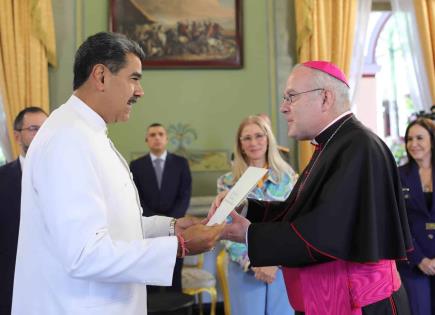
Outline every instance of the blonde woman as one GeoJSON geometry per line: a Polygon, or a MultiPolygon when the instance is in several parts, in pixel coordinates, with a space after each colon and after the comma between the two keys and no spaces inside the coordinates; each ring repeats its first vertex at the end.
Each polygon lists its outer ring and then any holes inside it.
{"type": "MultiPolygon", "coordinates": [[[[282,201],[287,199],[298,177],[293,170],[281,157],[278,150],[275,138],[267,122],[259,116],[249,116],[242,121],[237,132],[234,159],[231,172],[223,175],[217,180],[218,192],[229,190],[241,176],[248,166],[263,167],[269,170],[265,176],[248,196],[248,198],[266,201],[282,201]]],[[[286,315],[294,314],[288,300],[281,270],[276,266],[251,268],[245,244],[228,241],[223,242],[230,258],[228,269],[228,276],[232,314],[243,315],[286,315]]],[[[242,215],[246,215],[242,210],[242,215]]]]}

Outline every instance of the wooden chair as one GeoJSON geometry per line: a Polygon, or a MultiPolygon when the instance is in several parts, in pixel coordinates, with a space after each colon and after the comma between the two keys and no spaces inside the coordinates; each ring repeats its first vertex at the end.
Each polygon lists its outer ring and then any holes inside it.
{"type": "Polygon", "coordinates": [[[216,261],[217,275],[220,286],[221,287],[224,301],[224,314],[227,315],[231,315],[231,307],[229,290],[228,279],[228,256],[226,251],[224,247],[218,255],[216,261]]]}
{"type": "Polygon", "coordinates": [[[198,296],[198,300],[200,308],[200,314],[203,315],[202,298],[202,293],[206,292],[210,294],[211,302],[211,315],[216,315],[217,292],[216,291],[216,280],[214,276],[209,272],[203,269],[204,256],[205,255],[201,254],[196,256],[196,264],[189,265],[185,263],[182,270],[182,289],[183,293],[191,295],[198,296]]]}

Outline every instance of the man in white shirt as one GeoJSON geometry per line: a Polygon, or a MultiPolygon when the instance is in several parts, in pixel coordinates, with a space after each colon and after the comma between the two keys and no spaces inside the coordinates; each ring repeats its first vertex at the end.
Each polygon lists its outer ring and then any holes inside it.
{"type": "Polygon", "coordinates": [[[223,226],[207,227],[190,219],[182,218],[175,221],[168,217],[142,217],[138,195],[127,164],[107,136],[107,124],[128,120],[132,106],[144,93],[140,84],[141,72],[141,62],[145,56],[138,44],[119,34],[102,32],[89,37],[76,52],[74,67],[74,93],[66,103],[54,111],[36,136],[28,154],[23,174],[21,223],[19,236],[12,308],[13,315],[131,315],[146,314],[146,284],[161,285],[170,285],[176,257],[202,252],[212,248],[220,235],[223,226]]]}

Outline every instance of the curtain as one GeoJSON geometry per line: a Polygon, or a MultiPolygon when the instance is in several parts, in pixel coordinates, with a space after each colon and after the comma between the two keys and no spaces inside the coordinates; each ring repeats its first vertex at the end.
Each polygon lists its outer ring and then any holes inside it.
{"type": "MultiPolygon", "coordinates": [[[[430,48],[431,42],[430,34],[425,31],[418,28],[417,23],[423,26],[427,23],[416,18],[424,18],[424,16],[417,16],[416,11],[423,13],[425,4],[430,2],[435,3],[435,0],[418,0],[414,8],[413,0],[391,0],[394,21],[400,33],[406,35],[400,37],[401,42],[400,44],[404,52],[405,66],[408,73],[408,80],[410,88],[411,97],[417,110],[429,110],[435,98],[431,97],[431,93],[435,88],[435,81],[430,82],[430,72],[434,72],[434,62],[433,49],[428,51],[432,56],[430,61],[424,59],[425,54],[423,52],[422,47],[430,48]]],[[[432,13],[432,23],[434,22],[433,11],[432,13]]],[[[432,30],[435,26],[432,24],[432,30]]]]}
{"type": "Polygon", "coordinates": [[[1,149],[0,156],[0,166],[1,166],[3,162],[12,160],[12,152],[11,152],[9,139],[7,129],[6,117],[4,112],[3,103],[1,95],[0,96],[0,151],[1,149]],[[5,161],[2,160],[5,159],[5,161]]]}
{"type": "Polygon", "coordinates": [[[431,97],[431,104],[435,104],[435,0],[414,0],[415,15],[419,32],[421,47],[424,59],[424,63],[431,97]]]}
{"type": "Polygon", "coordinates": [[[358,1],[358,4],[354,39],[353,50],[350,73],[348,77],[350,88],[350,93],[351,103],[354,104],[355,97],[358,84],[362,76],[365,56],[365,49],[367,36],[368,24],[369,22],[372,4],[372,0],[365,0],[363,1],[358,1]]]}
{"type": "Polygon", "coordinates": [[[49,113],[48,74],[48,64],[55,66],[56,62],[56,55],[54,27],[51,4],[51,0],[1,0],[0,5],[0,90],[3,100],[8,132],[13,155],[18,156],[19,149],[13,138],[13,122],[18,112],[29,106],[39,106],[49,113]]]}
{"type": "MultiPolygon", "coordinates": [[[[342,69],[348,77],[350,72],[353,45],[358,4],[358,0],[295,0],[297,44],[298,63],[300,63],[310,60],[327,60],[332,62],[342,69]]],[[[306,166],[312,154],[313,149],[308,141],[301,141],[299,144],[299,163],[301,170],[306,166]]]]}

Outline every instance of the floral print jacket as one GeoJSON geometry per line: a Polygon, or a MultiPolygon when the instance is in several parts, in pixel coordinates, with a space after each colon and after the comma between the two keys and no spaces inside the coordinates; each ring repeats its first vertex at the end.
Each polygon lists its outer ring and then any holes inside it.
{"type": "MultiPolygon", "coordinates": [[[[298,176],[293,170],[291,172],[282,174],[280,181],[279,176],[269,169],[267,176],[263,182],[259,184],[249,193],[248,198],[266,201],[282,201],[286,200],[295,184],[298,176]]],[[[247,248],[246,244],[238,243],[230,241],[222,241],[226,249],[231,260],[239,264],[243,270],[245,272],[249,270],[250,262],[248,256],[247,248]]],[[[233,176],[231,172],[229,172],[218,178],[217,185],[218,192],[220,192],[231,189],[234,184],[233,181],[233,176]]],[[[229,217],[227,222],[231,222],[231,218],[229,217]]]]}

